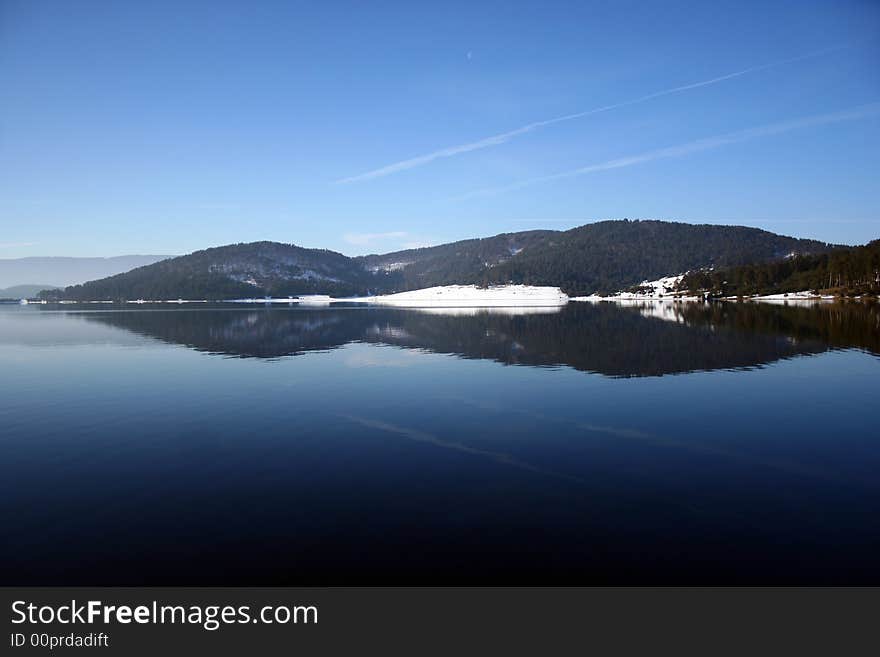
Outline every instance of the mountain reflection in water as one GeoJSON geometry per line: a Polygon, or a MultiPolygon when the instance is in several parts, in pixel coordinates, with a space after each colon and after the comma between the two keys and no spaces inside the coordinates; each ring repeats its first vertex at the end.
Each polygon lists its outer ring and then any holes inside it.
{"type": "Polygon", "coordinates": [[[13,306],[0,308],[0,423],[4,456],[0,461],[0,580],[10,585],[326,585],[880,584],[880,452],[874,411],[880,360],[880,308],[866,303],[771,305],[745,303],[570,303],[561,309],[430,309],[224,305],[174,306],[13,306]]]}
{"type": "Polygon", "coordinates": [[[876,304],[848,303],[793,305],[775,305],[752,303],[679,303],[647,301],[623,305],[612,303],[572,303],[560,309],[404,309],[336,307],[315,309],[298,307],[173,309],[91,312],[78,315],[88,321],[122,329],[144,336],[214,354],[244,358],[274,359],[333,349],[351,343],[385,344],[473,359],[486,359],[509,365],[560,366],[617,377],[651,376],[709,370],[757,367],[783,359],[841,349],[856,348],[880,355],[880,310],[876,304]]]}

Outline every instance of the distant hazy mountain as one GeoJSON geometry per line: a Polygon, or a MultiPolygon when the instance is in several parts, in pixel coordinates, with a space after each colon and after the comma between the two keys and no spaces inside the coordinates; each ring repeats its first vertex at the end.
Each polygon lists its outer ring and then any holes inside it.
{"type": "Polygon", "coordinates": [[[18,285],[7,288],[0,289],[0,298],[15,298],[13,299],[29,298],[37,296],[40,291],[50,289],[54,289],[54,286],[46,285],[24,284],[26,285],[18,285]]]}
{"type": "Polygon", "coordinates": [[[166,255],[128,255],[108,258],[46,257],[29,257],[13,259],[0,259],[0,287],[5,288],[22,285],[31,286],[41,282],[54,287],[63,287],[98,279],[128,271],[134,268],[151,264],[170,257],[166,255]]]}
{"type": "Polygon", "coordinates": [[[786,237],[757,229],[744,227],[625,220],[600,222],[565,231],[529,231],[386,254],[351,258],[339,253],[271,242],[237,244],[195,252],[47,295],[51,298],[90,300],[107,299],[232,298],[246,296],[281,296],[315,293],[342,295],[387,292],[456,283],[492,284],[508,282],[558,286],[570,294],[615,291],[645,280],[704,267],[722,267],[768,262],[795,254],[821,254],[838,247],[820,242],[786,237]]]}

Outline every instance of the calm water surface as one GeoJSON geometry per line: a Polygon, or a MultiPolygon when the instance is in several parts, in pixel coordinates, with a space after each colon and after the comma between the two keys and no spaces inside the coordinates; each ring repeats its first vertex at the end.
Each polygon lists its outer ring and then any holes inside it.
{"type": "Polygon", "coordinates": [[[880,375],[880,311],[876,305],[635,304],[629,307],[603,303],[521,314],[364,308],[225,307],[117,307],[84,311],[67,308],[0,306],[0,584],[380,584],[880,583],[880,437],[877,409],[880,375]]]}

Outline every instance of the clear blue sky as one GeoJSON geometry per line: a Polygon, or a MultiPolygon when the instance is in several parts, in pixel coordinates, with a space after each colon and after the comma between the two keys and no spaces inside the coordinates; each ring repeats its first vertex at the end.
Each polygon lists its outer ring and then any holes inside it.
{"type": "Polygon", "coordinates": [[[271,239],[359,254],[532,228],[565,228],[606,218],[653,218],[752,225],[787,234],[855,244],[880,236],[880,3],[876,1],[706,2],[399,2],[117,2],[0,0],[0,256],[177,253],[233,242],[271,239]]]}

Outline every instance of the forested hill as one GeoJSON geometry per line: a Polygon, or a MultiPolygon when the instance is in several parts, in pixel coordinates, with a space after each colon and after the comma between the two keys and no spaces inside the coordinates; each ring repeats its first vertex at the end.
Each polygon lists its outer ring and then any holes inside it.
{"type": "Polygon", "coordinates": [[[481,278],[485,269],[494,267],[538,246],[560,232],[551,230],[537,230],[500,234],[492,237],[470,239],[429,247],[399,251],[381,255],[370,255],[357,258],[369,271],[398,272],[397,282],[407,289],[413,289],[450,283],[475,282],[481,278]]]}
{"type": "Polygon", "coordinates": [[[649,220],[617,220],[593,223],[566,231],[532,231],[499,235],[491,238],[468,240],[434,247],[370,256],[361,259],[369,268],[399,273],[399,283],[408,289],[455,283],[501,284],[510,282],[527,284],[559,286],[569,294],[611,293],[643,281],[705,267],[726,267],[749,263],[763,263],[792,254],[826,253],[836,247],[819,241],[788,237],[749,227],[689,224],[649,220]]]}
{"type": "Polygon", "coordinates": [[[751,263],[765,263],[794,254],[823,254],[835,248],[825,243],[777,235],[763,230],[744,227],[622,220],[600,222],[565,231],[526,231],[380,255],[351,258],[339,253],[271,242],[237,244],[200,251],[60,291],[45,291],[40,295],[48,299],[94,300],[113,299],[211,299],[309,294],[347,295],[390,292],[450,284],[490,284],[517,283],[558,286],[571,295],[617,291],[645,280],[707,267],[721,268],[751,263]]]}
{"type": "Polygon", "coordinates": [[[867,294],[880,295],[880,240],[875,240],[863,246],[815,255],[796,256],[769,263],[747,265],[725,270],[692,272],[684,277],[680,285],[681,289],[721,296],[741,296],[774,294],[804,291],[816,291],[845,296],[867,294]]]}
{"type": "Polygon", "coordinates": [[[641,282],[700,268],[719,268],[752,263],[763,263],[792,254],[811,254],[828,252],[835,247],[818,241],[792,238],[753,228],[737,226],[699,225],[658,221],[624,221],[600,222],[553,234],[534,248],[493,268],[485,269],[480,282],[495,283],[508,281],[527,284],[561,286],[568,294],[611,293],[641,282]]]}
{"type": "Polygon", "coordinates": [[[365,293],[377,278],[352,259],[342,254],[327,250],[302,248],[294,245],[271,242],[255,242],[207,249],[135,269],[126,273],[66,288],[62,291],[51,290],[41,293],[42,298],[79,300],[194,299],[222,299],[271,295],[280,296],[318,293],[344,295],[365,293]]]}

